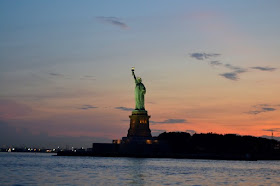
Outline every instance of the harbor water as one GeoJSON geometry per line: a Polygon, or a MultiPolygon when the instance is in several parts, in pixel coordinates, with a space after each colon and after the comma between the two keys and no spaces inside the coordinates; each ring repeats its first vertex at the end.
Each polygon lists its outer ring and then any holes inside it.
{"type": "Polygon", "coordinates": [[[91,157],[52,156],[56,154],[46,153],[16,153],[0,152],[0,185],[93,185],[280,185],[280,161],[235,161],[213,160],[174,159],[132,158],[91,157]]]}

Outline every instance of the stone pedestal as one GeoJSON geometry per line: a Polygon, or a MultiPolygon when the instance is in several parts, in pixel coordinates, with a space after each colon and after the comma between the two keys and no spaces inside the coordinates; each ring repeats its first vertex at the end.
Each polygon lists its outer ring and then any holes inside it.
{"type": "Polygon", "coordinates": [[[128,131],[127,137],[129,138],[133,137],[140,138],[138,137],[143,138],[143,137],[148,138],[152,137],[151,135],[151,131],[149,127],[149,121],[150,115],[149,117],[146,110],[134,110],[133,112],[132,110],[132,115],[129,116],[130,120],[130,127],[128,131]]]}
{"type": "Polygon", "coordinates": [[[114,140],[113,139],[112,144],[100,143],[93,143],[93,153],[99,156],[112,156],[117,157],[115,156],[134,157],[151,157],[156,155],[161,152],[164,153],[170,152],[165,150],[168,146],[164,144],[160,144],[157,137],[152,137],[150,128],[149,127],[149,120],[150,116],[148,114],[146,110],[133,110],[131,115],[129,116],[130,120],[130,127],[128,131],[127,137],[122,137],[122,139],[114,140]]]}

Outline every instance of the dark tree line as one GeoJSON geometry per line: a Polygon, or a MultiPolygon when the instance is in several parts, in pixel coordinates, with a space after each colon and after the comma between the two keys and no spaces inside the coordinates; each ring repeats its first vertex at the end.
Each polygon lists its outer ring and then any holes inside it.
{"type": "Polygon", "coordinates": [[[275,153],[279,153],[279,141],[274,140],[265,138],[249,136],[242,136],[234,134],[224,134],[226,135],[210,133],[204,134],[194,134],[192,137],[189,133],[181,132],[171,132],[167,133],[165,132],[158,136],[158,140],[169,144],[171,148],[174,153],[224,153],[239,154],[244,153],[259,154],[275,153]]]}

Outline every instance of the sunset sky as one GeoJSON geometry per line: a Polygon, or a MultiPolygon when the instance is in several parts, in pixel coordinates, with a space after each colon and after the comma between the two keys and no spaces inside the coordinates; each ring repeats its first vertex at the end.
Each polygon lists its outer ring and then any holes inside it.
{"type": "Polygon", "coordinates": [[[129,125],[129,116],[134,106],[134,82],[131,72],[131,67],[135,67],[135,75],[141,77],[146,88],[146,109],[151,116],[150,125],[153,136],[165,131],[186,131],[200,133],[234,133],[242,135],[269,136],[273,130],[275,138],[280,136],[280,20],[280,0],[260,1],[255,0],[241,1],[185,1],[181,0],[127,1],[73,1],[67,0],[53,1],[15,1],[1,0],[0,6],[0,148],[4,145],[34,145],[45,146],[82,145],[88,147],[94,142],[106,142],[126,136],[129,125]]]}

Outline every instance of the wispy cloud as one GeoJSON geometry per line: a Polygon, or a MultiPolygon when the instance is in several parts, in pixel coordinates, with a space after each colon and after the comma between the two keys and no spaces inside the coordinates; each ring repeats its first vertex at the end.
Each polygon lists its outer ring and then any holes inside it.
{"type": "Polygon", "coordinates": [[[182,123],[187,123],[187,120],[183,119],[169,119],[165,120],[161,122],[154,121],[150,121],[150,123],[155,124],[167,124],[182,123]]]}
{"type": "Polygon", "coordinates": [[[214,53],[192,53],[188,54],[191,55],[189,56],[198,60],[203,60],[216,57],[220,56],[220,54],[214,53]]]}
{"type": "Polygon", "coordinates": [[[263,107],[265,108],[261,108],[257,110],[253,110],[248,112],[248,114],[252,114],[255,115],[265,112],[269,112],[277,110],[274,108],[263,107]]]}
{"type": "Polygon", "coordinates": [[[135,110],[133,108],[125,107],[115,107],[115,109],[117,109],[125,111],[130,111],[135,110]]]}
{"type": "Polygon", "coordinates": [[[94,78],[94,76],[88,75],[83,76],[86,78],[94,78]]]}
{"type": "Polygon", "coordinates": [[[96,76],[86,75],[84,76],[83,76],[79,79],[84,80],[96,80],[95,77],[96,76]]]}
{"type": "Polygon", "coordinates": [[[262,104],[257,104],[259,105],[254,105],[253,107],[254,109],[246,113],[249,114],[255,115],[266,112],[271,112],[277,110],[275,107],[279,107],[278,105],[262,104]]]}
{"type": "Polygon", "coordinates": [[[235,80],[235,81],[239,79],[238,74],[239,73],[233,72],[229,72],[227,73],[223,73],[219,75],[221,76],[231,80],[235,80]]]}
{"type": "Polygon", "coordinates": [[[275,111],[277,109],[273,108],[265,107],[263,108],[262,109],[262,110],[267,111],[275,111]]]}
{"type": "Polygon", "coordinates": [[[98,108],[98,107],[90,105],[81,105],[83,106],[77,109],[80,109],[85,110],[98,108]]]}
{"type": "Polygon", "coordinates": [[[218,61],[210,61],[210,64],[214,66],[220,66],[224,64],[218,61]]]}
{"type": "Polygon", "coordinates": [[[234,66],[230,64],[224,64],[225,67],[229,69],[234,71],[236,73],[240,73],[247,72],[247,69],[242,67],[234,66]]]}
{"type": "Polygon", "coordinates": [[[239,80],[239,76],[237,76],[241,73],[247,72],[247,69],[242,67],[235,66],[230,64],[221,64],[225,67],[231,70],[232,70],[234,71],[220,74],[220,76],[221,76],[230,80],[235,80],[233,81],[239,80]]]}
{"type": "Polygon", "coordinates": [[[277,132],[280,132],[280,128],[271,128],[267,129],[263,129],[263,131],[277,132]]]}
{"type": "MultiPolygon", "coordinates": [[[[212,66],[217,66],[226,68],[232,71],[228,72],[219,74],[220,76],[230,80],[236,81],[240,79],[239,76],[239,74],[243,73],[248,72],[248,68],[241,67],[239,66],[235,66],[231,64],[226,63],[228,64],[223,63],[218,60],[214,60],[210,61],[210,59],[215,58],[221,56],[221,54],[217,53],[210,53],[198,52],[194,53],[190,53],[189,55],[190,57],[198,60],[207,62],[212,66]]],[[[274,71],[278,68],[271,67],[267,67],[255,66],[256,67],[252,67],[249,69],[254,69],[264,71],[274,71]]]]}
{"type": "MultiPolygon", "coordinates": [[[[232,72],[228,72],[219,74],[221,76],[230,80],[234,80],[235,81],[239,80],[238,74],[242,73],[247,72],[247,69],[245,68],[240,67],[229,64],[225,64],[217,60],[213,60],[215,61],[209,61],[209,63],[212,66],[219,66],[224,67],[228,69],[232,70],[232,72]]],[[[190,53],[190,57],[194,58],[198,60],[204,60],[208,61],[207,59],[214,58],[221,56],[221,54],[215,53],[190,53]]]]}
{"type": "Polygon", "coordinates": [[[123,29],[128,29],[127,23],[126,25],[124,22],[122,22],[120,18],[114,17],[108,17],[100,16],[95,18],[98,19],[100,21],[105,22],[103,23],[108,23],[112,25],[117,26],[123,29]]]}
{"type": "Polygon", "coordinates": [[[255,69],[263,71],[274,71],[278,68],[268,67],[263,67],[257,66],[255,67],[251,67],[251,69],[255,69]]]}
{"type": "Polygon", "coordinates": [[[48,74],[52,76],[61,77],[65,75],[57,73],[51,72],[49,73],[48,74]]]}

